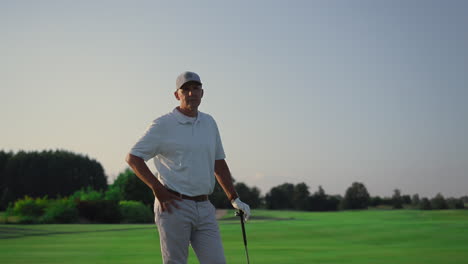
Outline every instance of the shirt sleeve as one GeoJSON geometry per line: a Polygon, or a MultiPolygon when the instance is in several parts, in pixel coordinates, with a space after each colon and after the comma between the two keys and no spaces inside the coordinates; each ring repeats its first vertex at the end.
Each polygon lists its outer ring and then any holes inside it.
{"type": "Polygon", "coordinates": [[[216,138],[215,155],[215,160],[221,160],[226,158],[226,157],[222,143],[218,127],[216,123],[213,118],[214,125],[216,130],[216,138]]]}
{"type": "Polygon", "coordinates": [[[141,158],[147,161],[155,156],[159,153],[159,149],[161,144],[161,125],[157,118],[150,124],[144,133],[136,143],[130,150],[130,154],[141,158]]]}

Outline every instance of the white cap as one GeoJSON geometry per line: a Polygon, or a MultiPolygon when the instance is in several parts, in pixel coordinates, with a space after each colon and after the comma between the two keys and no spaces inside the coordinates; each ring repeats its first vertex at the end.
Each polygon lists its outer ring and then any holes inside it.
{"type": "Polygon", "coordinates": [[[177,77],[176,82],[176,90],[180,89],[185,83],[192,81],[202,84],[199,75],[193,72],[192,72],[187,71],[182,73],[177,77]]]}

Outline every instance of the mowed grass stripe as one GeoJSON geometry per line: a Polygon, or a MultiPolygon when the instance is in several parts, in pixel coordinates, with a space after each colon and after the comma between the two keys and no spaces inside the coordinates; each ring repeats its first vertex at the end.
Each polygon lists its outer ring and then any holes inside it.
{"type": "MultiPolygon", "coordinates": [[[[417,263],[468,263],[468,210],[421,211],[417,210],[382,211],[353,211],[322,213],[255,210],[253,219],[246,224],[249,252],[251,263],[389,263],[417,263]]],[[[0,260],[4,263],[161,263],[158,234],[154,225],[0,225],[0,260]],[[16,238],[2,238],[16,233],[22,233],[16,238]]],[[[233,210],[220,221],[220,227],[228,263],[245,263],[246,261],[240,225],[238,218],[232,218],[233,210]]],[[[198,263],[192,251],[188,263],[198,263]]]]}

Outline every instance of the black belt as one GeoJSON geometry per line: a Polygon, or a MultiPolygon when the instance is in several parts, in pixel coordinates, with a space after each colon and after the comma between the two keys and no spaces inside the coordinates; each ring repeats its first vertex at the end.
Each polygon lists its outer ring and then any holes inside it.
{"type": "Polygon", "coordinates": [[[189,196],[182,194],[179,193],[170,189],[166,189],[170,192],[176,195],[180,198],[184,199],[191,200],[198,202],[207,201],[208,199],[208,195],[189,196]]]}

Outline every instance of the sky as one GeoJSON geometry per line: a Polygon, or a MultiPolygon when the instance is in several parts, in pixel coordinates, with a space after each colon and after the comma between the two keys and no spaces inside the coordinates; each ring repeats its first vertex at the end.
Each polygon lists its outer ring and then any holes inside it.
{"type": "Polygon", "coordinates": [[[327,194],[342,194],[354,182],[363,182],[371,195],[390,196],[397,187],[404,194],[432,197],[440,192],[447,197],[468,195],[468,15],[468,1],[379,1],[54,1],[0,1],[0,149],[7,151],[35,151],[61,149],[87,155],[101,163],[110,182],[127,167],[124,157],[152,120],[170,111],[179,104],[173,95],[177,74],[189,70],[200,74],[205,92],[200,111],[211,114],[217,121],[230,168],[235,180],[260,189],[263,195],[278,184],[306,182],[313,194],[320,184],[327,194]]]}

